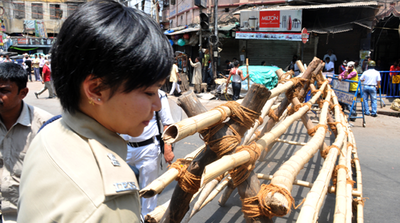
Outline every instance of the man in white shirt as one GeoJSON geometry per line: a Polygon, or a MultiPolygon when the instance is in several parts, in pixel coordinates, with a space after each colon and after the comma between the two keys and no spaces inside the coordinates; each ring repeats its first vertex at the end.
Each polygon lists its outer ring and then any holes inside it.
{"type": "Polygon", "coordinates": [[[330,57],[325,57],[325,71],[330,73],[334,74],[334,64],[331,60],[330,62],[330,57]]]}
{"type": "Polygon", "coordinates": [[[1,195],[0,193],[1,209],[0,222],[16,222],[17,218],[17,204],[19,197],[19,189],[21,173],[25,155],[33,139],[36,135],[39,129],[52,115],[45,111],[27,104],[23,100],[29,91],[26,86],[28,79],[27,73],[20,65],[12,63],[0,63],[0,161],[1,159],[0,173],[1,195]]]}
{"type": "Polygon", "coordinates": [[[335,63],[337,60],[337,58],[335,54],[334,55],[332,51],[330,48],[327,52],[327,54],[325,54],[323,58],[329,57],[331,62],[335,63]]]}
{"type": "Polygon", "coordinates": [[[365,111],[365,115],[370,115],[373,117],[377,117],[377,89],[379,89],[380,85],[381,77],[379,72],[374,69],[376,65],[374,60],[370,60],[368,63],[368,70],[365,71],[360,78],[364,85],[363,92],[363,98],[365,111]],[[368,100],[368,95],[371,99],[371,112],[369,111],[368,100]]]}
{"type": "MultiPolygon", "coordinates": [[[[143,133],[139,137],[134,137],[124,134],[120,136],[128,142],[127,150],[128,148],[127,159],[127,163],[132,166],[136,167],[139,171],[139,183],[140,189],[142,189],[158,177],[158,167],[160,151],[160,144],[159,140],[160,136],[157,121],[155,114],[149,124],[144,129],[143,133]]],[[[174,123],[170,110],[168,99],[163,91],[159,90],[159,96],[161,100],[161,105],[162,107],[158,114],[163,125],[166,126],[170,125],[174,123]]],[[[153,197],[149,198],[141,198],[142,208],[141,213],[144,218],[149,213],[154,210],[157,205],[157,194],[153,197]]],[[[166,162],[169,163],[174,159],[174,155],[171,146],[164,146],[164,157],[166,162]]]]}

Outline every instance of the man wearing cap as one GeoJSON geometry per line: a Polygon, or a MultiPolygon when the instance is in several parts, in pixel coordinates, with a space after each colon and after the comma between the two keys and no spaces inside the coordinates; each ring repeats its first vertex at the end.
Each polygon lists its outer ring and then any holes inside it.
{"type": "MultiPolygon", "coordinates": [[[[358,85],[358,76],[357,72],[354,68],[355,63],[352,61],[351,61],[347,63],[347,66],[346,70],[341,73],[338,78],[340,79],[338,80],[346,80],[357,81],[355,82],[351,82],[349,92],[354,94],[356,92],[358,85]]],[[[356,110],[354,105],[352,112],[351,110],[351,116],[357,116],[356,110]]],[[[351,107],[351,105],[347,105],[348,110],[350,111],[351,107]]],[[[351,120],[353,121],[356,119],[352,118],[351,120]]]]}
{"type": "Polygon", "coordinates": [[[360,79],[364,84],[363,93],[363,97],[365,109],[365,115],[370,115],[373,117],[377,117],[377,90],[380,86],[381,77],[379,72],[375,70],[376,63],[372,60],[371,59],[368,63],[368,70],[364,72],[360,78],[360,79]],[[372,98],[371,99],[371,112],[370,114],[368,103],[368,97],[372,98]]]}

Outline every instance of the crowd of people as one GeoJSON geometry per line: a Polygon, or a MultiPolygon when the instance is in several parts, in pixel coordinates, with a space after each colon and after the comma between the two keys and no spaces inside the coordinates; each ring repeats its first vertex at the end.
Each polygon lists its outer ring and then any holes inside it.
{"type": "MultiPolygon", "coordinates": [[[[170,162],[175,158],[171,148],[163,145],[160,135],[163,127],[170,125],[172,121],[165,93],[158,90],[170,74],[173,66],[173,55],[171,46],[159,27],[152,19],[142,12],[113,1],[96,0],[84,4],[66,19],[53,46],[51,75],[54,87],[63,109],[62,116],[53,117],[47,112],[25,103],[23,99],[29,91],[27,87],[28,74],[20,65],[6,61],[0,64],[0,154],[4,163],[1,167],[1,222],[61,222],[140,222],[141,216],[155,208],[156,198],[140,201],[138,190],[157,176],[159,156],[163,151],[165,162],[170,162]],[[128,31],[132,35],[125,35],[128,31]]],[[[46,85],[49,61],[43,64],[42,79],[46,85]]]]}

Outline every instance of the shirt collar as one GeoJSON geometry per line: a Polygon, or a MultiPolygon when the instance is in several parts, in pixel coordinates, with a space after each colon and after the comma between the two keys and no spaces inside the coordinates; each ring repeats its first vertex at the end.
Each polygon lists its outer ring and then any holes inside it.
{"type": "Polygon", "coordinates": [[[31,126],[31,116],[30,114],[28,105],[22,101],[22,110],[19,117],[16,122],[15,125],[18,124],[20,124],[24,126],[31,126]]]}
{"type": "Polygon", "coordinates": [[[96,140],[111,150],[118,154],[121,158],[126,159],[127,150],[126,143],[118,134],[114,132],[109,130],[92,118],[81,112],[77,111],[73,114],[65,111],[62,115],[62,121],[78,134],[88,139],[94,139],[96,140]]]}

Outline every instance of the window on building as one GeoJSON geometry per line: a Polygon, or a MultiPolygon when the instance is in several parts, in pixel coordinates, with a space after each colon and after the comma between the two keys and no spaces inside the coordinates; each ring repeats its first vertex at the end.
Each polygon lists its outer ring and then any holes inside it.
{"type": "Polygon", "coordinates": [[[14,7],[13,14],[14,14],[14,18],[17,19],[24,19],[25,17],[25,4],[23,3],[13,3],[14,7]]]}
{"type": "Polygon", "coordinates": [[[43,19],[43,4],[39,3],[32,3],[32,19],[43,19]]]}
{"type": "Polygon", "coordinates": [[[75,10],[77,10],[80,5],[84,3],[68,3],[67,8],[67,13],[69,17],[75,10]]]}
{"type": "Polygon", "coordinates": [[[60,6],[60,4],[50,4],[50,19],[59,19],[63,16],[59,14],[62,12],[61,11],[60,6]]]}
{"type": "Polygon", "coordinates": [[[176,0],[171,0],[171,5],[175,5],[176,0]]]}

